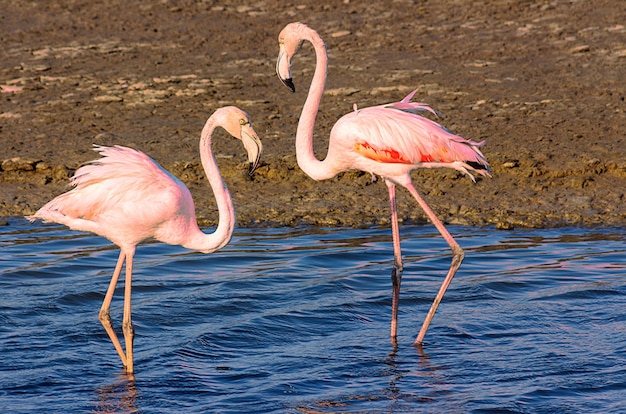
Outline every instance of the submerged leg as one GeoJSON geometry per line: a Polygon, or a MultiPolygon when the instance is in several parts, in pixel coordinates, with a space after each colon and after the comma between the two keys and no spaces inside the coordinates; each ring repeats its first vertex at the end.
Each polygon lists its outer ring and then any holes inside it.
{"type": "Polygon", "coordinates": [[[99,313],[99,320],[105,329],[124,365],[126,366],[126,357],[116,333],[115,333],[110,315],[110,307],[112,299],[126,255],[121,250],[112,278],[99,313]]]}
{"type": "Polygon", "coordinates": [[[126,349],[126,370],[129,375],[134,373],[133,349],[134,333],[131,317],[131,301],[132,279],[132,273],[134,252],[134,248],[132,251],[126,253],[126,269],[125,287],[124,308],[122,329],[124,334],[126,349]]]}
{"type": "Polygon", "coordinates": [[[392,269],[391,280],[392,278],[392,311],[390,335],[394,341],[397,336],[397,325],[399,302],[400,289],[403,267],[401,252],[398,220],[397,213],[395,193],[395,185],[391,181],[385,180],[388,189],[391,213],[392,234],[394,251],[394,265],[392,269]]]}
{"type": "Polygon", "coordinates": [[[461,264],[464,257],[464,251],[450,234],[442,223],[410,182],[406,187],[421,207],[449,245],[453,253],[452,261],[448,272],[438,292],[414,343],[416,345],[422,344],[425,334],[444,295],[447,289],[461,264]]]}

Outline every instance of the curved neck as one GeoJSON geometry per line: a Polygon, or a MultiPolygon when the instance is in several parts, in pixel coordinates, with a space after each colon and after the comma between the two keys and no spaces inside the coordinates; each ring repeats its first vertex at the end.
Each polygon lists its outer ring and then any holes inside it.
{"type": "Polygon", "coordinates": [[[215,158],[211,150],[211,142],[212,134],[217,126],[216,122],[211,116],[203,128],[199,146],[201,159],[209,184],[213,191],[217,204],[219,215],[219,221],[216,229],[213,233],[205,234],[198,229],[198,232],[187,241],[183,246],[190,249],[208,253],[219,249],[225,246],[230,240],[234,231],[235,221],[235,215],[234,208],[230,194],[221,176],[220,171],[215,158]]]}
{"type": "Polygon", "coordinates": [[[324,90],[327,72],[327,53],[325,45],[323,41],[315,31],[310,29],[303,32],[302,40],[307,40],[312,43],[315,50],[316,58],[316,67],[306,100],[302,110],[296,133],[296,154],[299,167],[309,176],[317,181],[334,177],[337,173],[328,168],[325,161],[321,161],[316,158],[313,149],[313,135],[315,122],[324,90]]]}

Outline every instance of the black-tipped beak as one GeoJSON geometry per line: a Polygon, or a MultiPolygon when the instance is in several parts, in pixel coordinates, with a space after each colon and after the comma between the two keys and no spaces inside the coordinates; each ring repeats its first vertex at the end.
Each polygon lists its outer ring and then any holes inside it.
{"type": "Polygon", "coordinates": [[[286,86],[293,92],[295,93],[295,86],[293,82],[292,78],[283,79],[281,78],[282,83],[286,86]]]}
{"type": "Polygon", "coordinates": [[[284,43],[280,43],[280,49],[279,54],[276,63],[276,73],[278,77],[284,85],[288,87],[292,92],[295,92],[295,86],[292,80],[290,68],[290,60],[286,54],[285,49],[284,43]]]}
{"type": "Polygon", "coordinates": [[[250,162],[249,165],[249,167],[247,175],[250,177],[251,177],[254,175],[254,171],[255,171],[258,165],[258,162],[250,162]]]}
{"type": "Polygon", "coordinates": [[[241,138],[242,142],[248,153],[248,158],[249,164],[248,175],[251,176],[259,164],[260,159],[263,151],[263,147],[262,143],[260,139],[252,127],[249,123],[241,126],[241,138]]]}

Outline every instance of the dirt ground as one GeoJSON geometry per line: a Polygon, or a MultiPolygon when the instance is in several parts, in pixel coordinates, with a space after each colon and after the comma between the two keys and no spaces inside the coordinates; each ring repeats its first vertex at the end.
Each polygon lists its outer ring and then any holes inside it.
{"type": "MultiPolygon", "coordinates": [[[[329,75],[316,127],[316,154],[323,159],[331,125],[357,103],[359,107],[398,101],[414,88],[420,88],[414,100],[428,103],[443,114],[439,122],[455,133],[476,141],[487,140],[483,151],[493,167],[493,178],[473,182],[452,170],[416,170],[413,181],[445,223],[495,226],[500,229],[570,225],[593,226],[626,226],[626,2],[618,0],[523,1],[517,0],[470,1],[426,0],[365,1],[275,0],[256,1],[130,0],[97,1],[85,0],[0,0],[0,218],[33,213],[40,205],[67,189],[67,179],[80,164],[96,157],[91,144],[124,145],[143,150],[184,181],[192,190],[201,224],[215,224],[216,206],[200,165],[197,146],[203,123],[217,107],[234,104],[249,112],[265,147],[262,164],[252,179],[246,178],[244,148],[223,132],[216,137],[213,147],[234,200],[239,226],[272,226],[308,224],[323,226],[368,226],[389,223],[386,185],[361,172],[349,172],[329,181],[315,182],[304,175],[296,165],[294,140],[297,122],[314,68],[313,48],[307,44],[294,61],[294,95],[275,76],[278,32],[289,22],[301,21],[316,29],[326,41],[329,53],[329,75]]],[[[398,210],[403,222],[425,223],[424,214],[405,191],[400,188],[398,210]]]]}

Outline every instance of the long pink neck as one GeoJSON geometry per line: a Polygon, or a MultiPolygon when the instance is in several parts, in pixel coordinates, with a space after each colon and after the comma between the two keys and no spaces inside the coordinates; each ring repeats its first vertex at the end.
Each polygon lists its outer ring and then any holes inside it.
{"type": "Polygon", "coordinates": [[[316,54],[316,67],[306,100],[301,114],[297,129],[296,138],[296,147],[297,161],[299,166],[307,175],[316,180],[322,180],[334,177],[337,173],[329,168],[326,162],[318,160],[315,156],[313,149],[313,136],[316,117],[322,97],[325,85],[327,70],[327,54],[325,45],[323,41],[315,31],[309,29],[303,35],[303,40],[307,40],[312,43],[316,54]]]}
{"type": "Polygon", "coordinates": [[[217,228],[213,233],[205,234],[198,229],[195,233],[183,246],[190,249],[208,253],[219,249],[225,246],[230,240],[234,231],[235,221],[235,215],[234,208],[230,194],[221,176],[220,171],[214,156],[211,150],[211,140],[214,129],[218,126],[212,116],[204,126],[199,144],[201,160],[209,183],[215,196],[219,214],[219,220],[217,228]]]}

